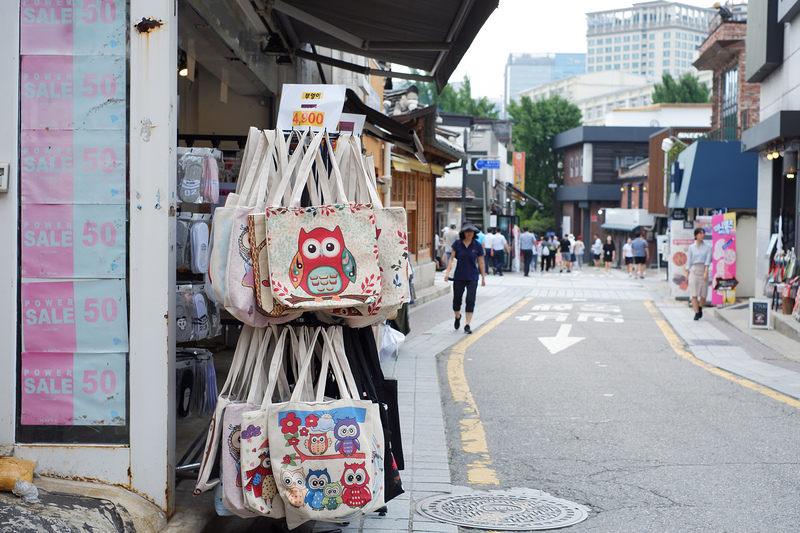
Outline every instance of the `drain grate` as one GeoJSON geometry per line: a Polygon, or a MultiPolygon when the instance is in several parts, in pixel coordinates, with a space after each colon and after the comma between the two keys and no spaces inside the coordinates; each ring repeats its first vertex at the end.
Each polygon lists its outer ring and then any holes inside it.
{"type": "Polygon", "coordinates": [[[733,346],[734,344],[732,341],[723,339],[695,339],[688,342],[689,346],[733,346]]]}
{"type": "Polygon", "coordinates": [[[588,516],[588,508],[566,500],[555,498],[544,492],[525,489],[506,491],[475,492],[460,494],[449,494],[433,496],[420,501],[417,505],[417,512],[438,521],[479,529],[488,529],[506,531],[524,531],[554,529],[570,526],[585,520],[588,516]]]}

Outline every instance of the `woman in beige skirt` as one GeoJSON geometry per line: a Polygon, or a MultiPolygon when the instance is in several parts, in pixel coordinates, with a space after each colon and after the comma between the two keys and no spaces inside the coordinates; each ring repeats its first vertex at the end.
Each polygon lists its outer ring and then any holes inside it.
{"type": "Polygon", "coordinates": [[[702,316],[702,309],[705,304],[708,287],[709,268],[712,256],[712,248],[710,244],[704,242],[705,232],[703,228],[696,228],[694,231],[695,242],[688,249],[688,255],[687,266],[689,270],[689,277],[688,282],[690,295],[693,309],[695,313],[694,320],[699,320],[702,316]]]}

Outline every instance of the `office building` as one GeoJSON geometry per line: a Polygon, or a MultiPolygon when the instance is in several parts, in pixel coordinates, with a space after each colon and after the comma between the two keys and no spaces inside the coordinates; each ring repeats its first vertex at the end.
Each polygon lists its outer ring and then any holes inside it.
{"type": "Polygon", "coordinates": [[[566,53],[534,54],[517,53],[509,55],[505,69],[504,80],[504,108],[511,100],[517,100],[520,91],[551,82],[558,79],[585,72],[585,54],[579,53],[572,54],[566,53]]]}

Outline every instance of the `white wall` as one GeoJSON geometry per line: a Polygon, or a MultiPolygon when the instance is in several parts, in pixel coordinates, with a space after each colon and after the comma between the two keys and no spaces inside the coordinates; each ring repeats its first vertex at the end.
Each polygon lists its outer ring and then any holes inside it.
{"type": "Polygon", "coordinates": [[[675,105],[659,104],[640,109],[628,109],[614,110],[605,115],[605,126],[634,126],[647,127],[656,122],[662,127],[692,127],[697,128],[710,127],[712,110],[712,104],[679,104],[675,105]]]}

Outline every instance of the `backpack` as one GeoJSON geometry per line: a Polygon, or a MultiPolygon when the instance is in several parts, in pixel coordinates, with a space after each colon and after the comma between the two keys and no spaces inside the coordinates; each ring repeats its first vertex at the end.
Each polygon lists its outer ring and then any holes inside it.
{"type": "Polygon", "coordinates": [[[550,250],[548,245],[546,245],[542,247],[542,256],[549,256],[550,254],[550,250]]]}

